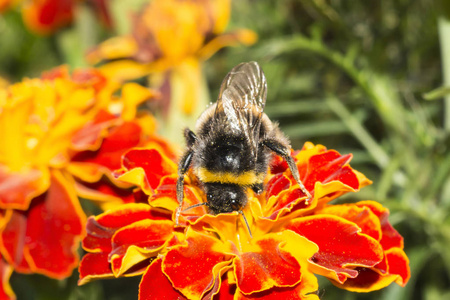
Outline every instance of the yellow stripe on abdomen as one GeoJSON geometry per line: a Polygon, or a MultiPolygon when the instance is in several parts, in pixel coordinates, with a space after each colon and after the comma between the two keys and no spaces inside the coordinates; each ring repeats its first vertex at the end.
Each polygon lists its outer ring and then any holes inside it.
{"type": "Polygon", "coordinates": [[[243,186],[251,186],[258,183],[262,183],[264,179],[265,175],[264,173],[257,173],[253,171],[248,171],[237,174],[229,172],[214,172],[210,171],[205,168],[199,168],[195,170],[195,173],[200,180],[201,181],[206,183],[211,182],[217,182],[222,183],[235,184],[243,186]]]}

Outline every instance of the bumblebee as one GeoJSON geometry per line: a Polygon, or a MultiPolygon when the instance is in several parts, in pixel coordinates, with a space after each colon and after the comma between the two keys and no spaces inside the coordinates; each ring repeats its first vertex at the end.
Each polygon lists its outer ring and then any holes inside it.
{"type": "Polygon", "coordinates": [[[270,121],[267,115],[263,112],[266,100],[267,90],[267,84],[265,76],[257,62],[240,63],[228,73],[222,82],[217,102],[205,110],[198,119],[195,128],[195,133],[186,127],[184,134],[186,140],[187,148],[180,160],[178,168],[177,193],[177,199],[180,204],[176,217],[177,224],[184,196],[184,176],[191,166],[194,173],[202,184],[206,195],[206,202],[189,207],[185,210],[202,205],[206,205],[212,214],[226,213],[235,211],[242,215],[251,235],[248,223],[242,211],[247,202],[246,188],[251,188],[257,195],[263,191],[263,182],[266,175],[272,152],[285,159],[295,180],[307,198],[307,202],[311,199],[311,195],[306,189],[300,179],[298,169],[290,153],[290,142],[279,129],[277,124],[270,121]]]}

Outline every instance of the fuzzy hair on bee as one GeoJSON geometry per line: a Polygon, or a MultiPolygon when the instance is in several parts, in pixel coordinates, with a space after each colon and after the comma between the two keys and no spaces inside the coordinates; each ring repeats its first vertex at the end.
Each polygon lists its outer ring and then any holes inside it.
{"type": "Polygon", "coordinates": [[[306,189],[300,179],[298,169],[290,153],[290,142],[275,123],[263,112],[267,95],[267,84],[265,76],[257,62],[240,63],[228,73],[222,83],[217,102],[206,109],[198,118],[195,128],[195,132],[187,128],[184,132],[187,147],[179,162],[177,186],[177,199],[180,204],[176,217],[177,224],[184,197],[184,174],[192,167],[193,172],[201,182],[206,195],[206,202],[189,207],[185,210],[205,204],[211,214],[227,213],[235,211],[242,215],[251,236],[250,228],[242,210],[247,205],[247,189],[250,188],[259,195],[264,189],[264,183],[272,153],[276,154],[285,159],[295,180],[306,197],[306,204],[311,199],[311,195],[306,189]]]}

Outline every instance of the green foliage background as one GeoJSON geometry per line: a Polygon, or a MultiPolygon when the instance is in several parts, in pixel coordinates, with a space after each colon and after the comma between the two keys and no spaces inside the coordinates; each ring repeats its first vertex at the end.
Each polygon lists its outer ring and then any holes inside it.
{"type": "MultiPolygon", "coordinates": [[[[412,278],[404,289],[394,284],[383,290],[367,294],[353,293],[337,289],[323,278],[319,277],[322,299],[450,299],[450,93],[450,17],[450,5],[448,1],[419,0],[370,1],[320,0],[241,0],[234,2],[229,30],[245,27],[258,32],[259,40],[254,46],[223,49],[204,64],[204,69],[212,95],[216,95],[224,75],[235,65],[243,61],[256,60],[262,65],[268,80],[268,99],[266,111],[273,120],[278,120],[284,132],[291,138],[294,148],[300,148],[305,141],[320,143],[344,153],[354,153],[352,165],[375,183],[355,195],[348,195],[344,201],[370,199],[378,201],[391,210],[390,221],[405,238],[405,248],[410,261],[412,278]]],[[[23,77],[39,76],[40,72],[60,64],[68,64],[73,67],[84,66],[83,52],[109,36],[126,32],[129,28],[129,16],[127,7],[139,7],[144,0],[122,1],[115,0],[111,3],[117,27],[115,32],[106,32],[87,8],[81,6],[75,25],[49,37],[40,37],[26,31],[19,12],[11,11],[0,17],[0,75],[16,82],[23,77]]],[[[82,287],[76,287],[77,274],[64,281],[58,282],[37,275],[25,276],[14,274],[11,282],[19,299],[135,299],[139,278],[124,279],[91,283],[82,287]]]]}

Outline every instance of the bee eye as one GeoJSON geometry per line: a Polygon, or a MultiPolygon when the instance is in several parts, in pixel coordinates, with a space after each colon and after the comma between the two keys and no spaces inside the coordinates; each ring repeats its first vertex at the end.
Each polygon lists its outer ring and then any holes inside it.
{"type": "Polygon", "coordinates": [[[233,198],[230,202],[230,207],[235,211],[239,210],[240,208],[238,201],[234,199],[233,198]]]}

